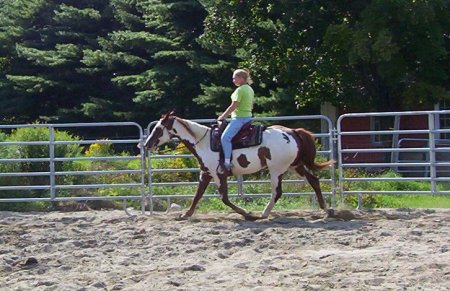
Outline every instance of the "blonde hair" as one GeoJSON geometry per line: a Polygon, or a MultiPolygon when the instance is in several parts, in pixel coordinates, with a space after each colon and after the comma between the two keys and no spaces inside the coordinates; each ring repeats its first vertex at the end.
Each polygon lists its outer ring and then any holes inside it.
{"type": "Polygon", "coordinates": [[[247,68],[244,68],[240,69],[236,69],[233,74],[243,78],[246,82],[247,84],[251,85],[253,82],[250,76],[250,72],[247,68]]]}

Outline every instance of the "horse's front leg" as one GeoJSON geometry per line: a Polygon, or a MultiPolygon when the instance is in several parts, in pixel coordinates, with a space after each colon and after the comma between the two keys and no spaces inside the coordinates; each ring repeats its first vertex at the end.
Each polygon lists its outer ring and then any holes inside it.
{"type": "Polygon", "coordinates": [[[230,201],[228,196],[228,192],[227,179],[228,175],[226,173],[224,174],[218,174],[218,176],[216,180],[216,184],[218,185],[220,196],[223,203],[231,208],[237,213],[243,215],[246,220],[250,220],[253,221],[259,219],[259,218],[254,216],[250,214],[245,210],[237,206],[230,201]]]}
{"type": "Polygon", "coordinates": [[[212,176],[207,172],[201,171],[200,175],[199,184],[195,195],[193,199],[189,209],[184,215],[180,216],[181,219],[186,219],[190,217],[194,214],[196,207],[199,201],[202,197],[204,193],[212,178],[212,176]]]}

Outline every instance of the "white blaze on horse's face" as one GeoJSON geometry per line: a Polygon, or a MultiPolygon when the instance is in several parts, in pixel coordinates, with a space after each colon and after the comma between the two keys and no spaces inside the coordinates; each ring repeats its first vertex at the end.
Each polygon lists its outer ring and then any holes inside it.
{"type": "Polygon", "coordinates": [[[167,128],[167,124],[165,125],[162,120],[160,120],[153,129],[149,136],[147,138],[144,144],[144,147],[151,150],[166,143],[171,140],[171,135],[169,132],[169,128],[167,128]]]}

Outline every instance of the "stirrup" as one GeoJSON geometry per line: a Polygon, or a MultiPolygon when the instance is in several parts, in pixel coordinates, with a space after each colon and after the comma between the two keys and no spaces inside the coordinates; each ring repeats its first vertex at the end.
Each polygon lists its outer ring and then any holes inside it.
{"type": "Polygon", "coordinates": [[[231,162],[229,163],[224,162],[223,165],[224,169],[227,171],[231,171],[232,167],[233,169],[233,164],[231,162]]]}

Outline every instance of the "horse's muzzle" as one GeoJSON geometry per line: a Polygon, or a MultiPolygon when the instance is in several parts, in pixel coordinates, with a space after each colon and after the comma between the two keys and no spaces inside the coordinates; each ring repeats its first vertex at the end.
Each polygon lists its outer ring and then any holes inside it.
{"type": "Polygon", "coordinates": [[[137,144],[137,148],[141,149],[150,150],[151,148],[144,142],[140,142],[137,144]]]}

